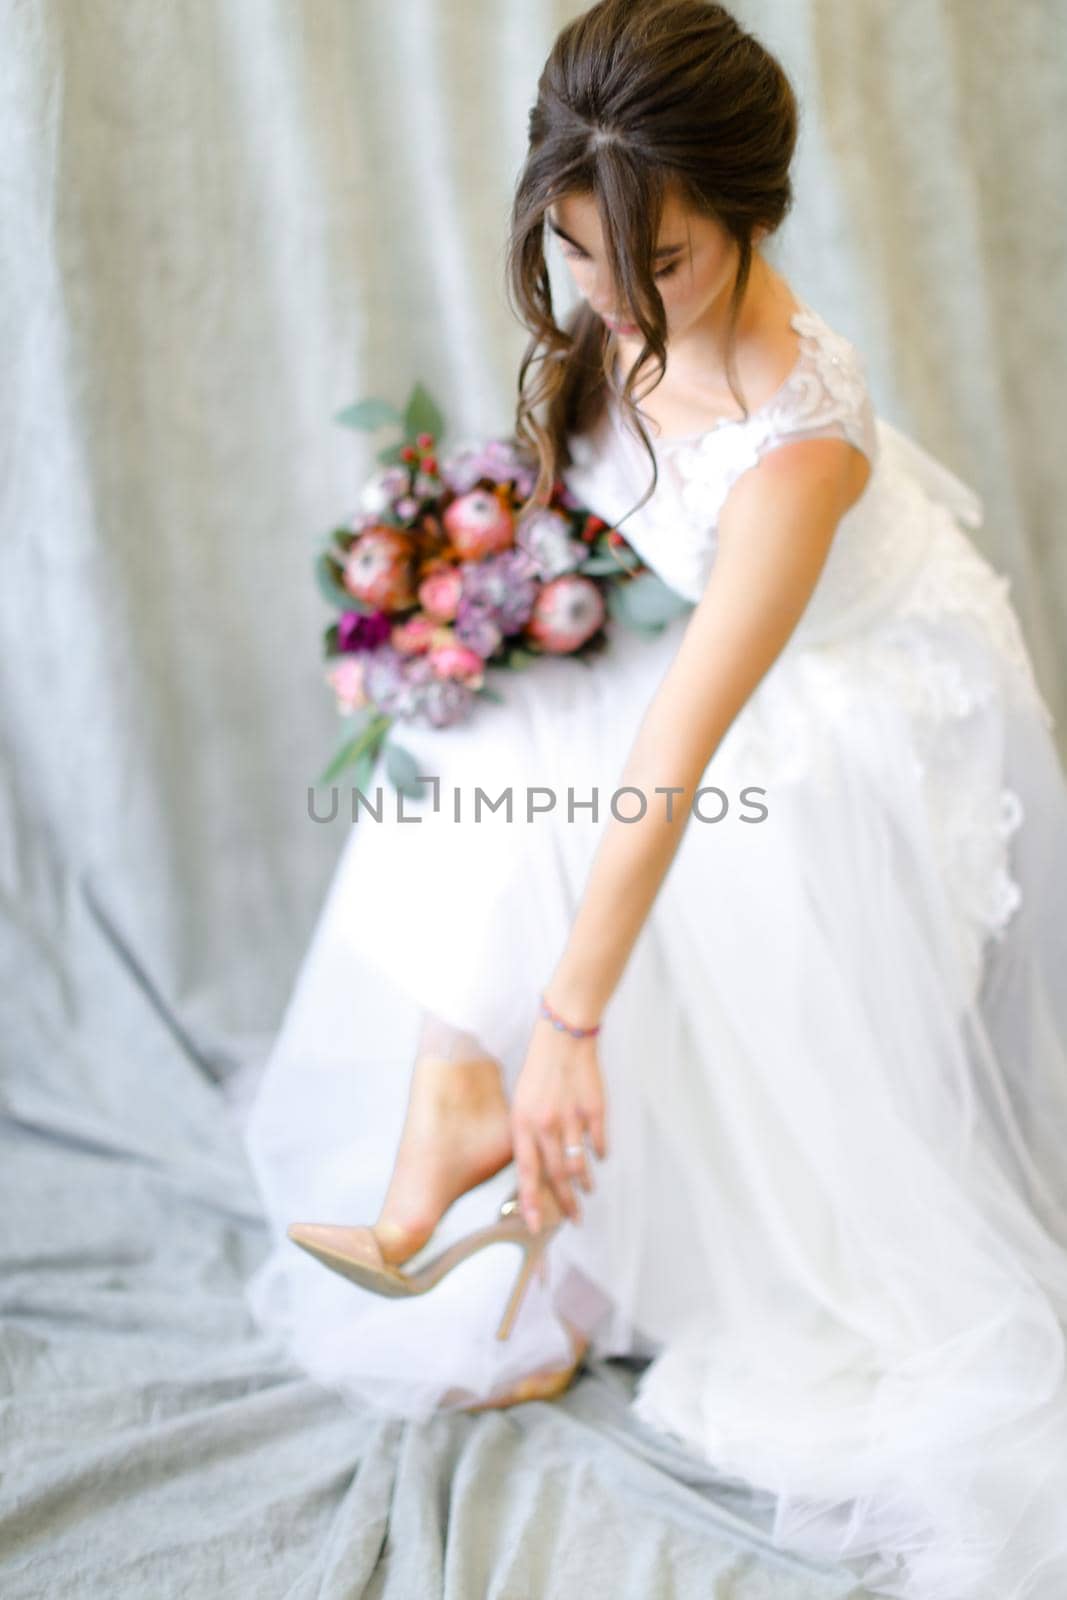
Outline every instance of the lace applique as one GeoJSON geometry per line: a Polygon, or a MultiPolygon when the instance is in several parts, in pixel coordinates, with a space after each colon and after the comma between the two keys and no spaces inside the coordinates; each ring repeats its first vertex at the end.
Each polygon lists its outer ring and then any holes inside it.
{"type": "Polygon", "coordinates": [[[900,614],[931,619],[947,616],[968,616],[978,621],[989,640],[1023,685],[1047,728],[1055,728],[1054,717],[1041,693],[1017,615],[1010,599],[1011,578],[996,571],[954,523],[947,519],[939,525],[929,552],[900,614]]]}
{"type": "Polygon", "coordinates": [[[832,666],[837,710],[859,716],[874,685],[904,709],[913,733],[914,769],[972,989],[979,979],[987,939],[1002,941],[1023,896],[1012,870],[1010,842],[1025,816],[1020,794],[999,779],[997,716],[1012,714],[1004,705],[1003,664],[1020,673],[1049,727],[1052,719],[1038,693],[1019,625],[1007,597],[1007,584],[947,516],[936,531],[928,557],[910,593],[885,622],[841,648],[816,651],[827,670],[832,666]]]}
{"type": "Polygon", "coordinates": [[[829,434],[846,438],[874,462],[878,449],[874,414],[867,386],[864,363],[856,347],[805,305],[790,318],[790,326],[800,335],[797,361],[781,387],[762,405],[752,410],[747,418],[725,418],[693,440],[663,441],[659,448],[668,450],[680,478],[680,497],[684,510],[705,528],[713,529],[731,485],[742,473],[758,463],[764,451],[787,439],[829,434]]]}

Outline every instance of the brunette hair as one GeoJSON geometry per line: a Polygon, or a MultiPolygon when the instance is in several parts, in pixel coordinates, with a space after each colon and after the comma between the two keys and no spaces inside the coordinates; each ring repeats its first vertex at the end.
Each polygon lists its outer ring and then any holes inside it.
{"type": "Polygon", "coordinates": [[[731,391],[747,416],[747,406],[735,386],[734,345],[738,315],[750,274],[755,228],[778,229],[794,199],[789,171],[797,136],[798,102],[780,62],[721,5],[704,0],[600,0],[561,30],[544,65],[529,118],[529,150],[515,189],[505,274],[509,301],[531,336],[519,368],[515,439],[540,465],[528,504],[543,500],[571,458],[567,437],[593,427],[612,388],[634,423],[652,463],[651,495],[658,479],[655,455],[632,395],[638,370],[653,355],[661,381],[666,364],[666,320],[653,271],[665,192],[674,183],[684,203],[716,219],[739,245],[738,269],[730,300],[726,370],[731,391]],[[567,193],[590,193],[596,201],[611,275],[620,299],[644,334],[645,344],[620,392],[614,381],[615,335],[583,301],[561,328],[556,322],[543,244],[548,206],[567,193]]]}

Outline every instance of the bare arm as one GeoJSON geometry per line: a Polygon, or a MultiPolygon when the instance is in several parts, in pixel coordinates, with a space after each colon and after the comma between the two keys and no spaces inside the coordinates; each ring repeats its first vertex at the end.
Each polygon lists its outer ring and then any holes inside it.
{"type": "MultiPolygon", "coordinates": [[[[681,840],[694,794],[715,751],[737,715],[786,644],[806,606],[826,560],[840,518],[867,485],[870,463],[844,439],[795,440],[772,450],[734,484],[719,519],[717,556],[705,591],[695,608],[678,649],[643,718],[619,784],[635,786],[648,801],[644,815],[632,822],[607,821],[562,958],[545,990],[549,1000],[569,1021],[584,1027],[596,1022],[616,987],[681,840]],[[656,788],[681,789],[671,799],[672,820],[667,821],[668,798],[656,788]]],[[[619,805],[626,815],[641,811],[636,799],[619,805]]]]}

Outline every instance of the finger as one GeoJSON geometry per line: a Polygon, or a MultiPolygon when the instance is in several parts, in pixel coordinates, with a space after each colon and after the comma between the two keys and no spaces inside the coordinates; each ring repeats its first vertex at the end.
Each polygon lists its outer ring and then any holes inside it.
{"type": "Polygon", "coordinates": [[[542,1185],[541,1159],[537,1141],[532,1130],[522,1118],[514,1119],[513,1136],[513,1147],[518,1176],[518,1192],[520,1208],[527,1226],[533,1232],[538,1231],[541,1225],[539,1198],[542,1185]]]}
{"type": "Polygon", "coordinates": [[[592,1187],[584,1143],[585,1129],[581,1113],[576,1108],[565,1115],[563,1131],[563,1153],[566,1169],[570,1176],[582,1184],[583,1189],[588,1193],[592,1187]]]}
{"type": "Polygon", "coordinates": [[[590,1112],[587,1118],[590,1138],[598,1158],[602,1160],[607,1159],[608,1149],[605,1122],[605,1114],[601,1108],[590,1112]]]}
{"type": "Polygon", "coordinates": [[[597,1156],[601,1160],[607,1157],[606,1107],[603,1080],[597,1053],[593,1050],[583,1061],[583,1070],[580,1077],[577,1109],[585,1124],[588,1137],[597,1156]]]}
{"type": "Polygon", "coordinates": [[[599,1159],[603,1160],[607,1158],[608,1151],[606,1125],[606,1111],[602,1097],[598,1097],[596,1101],[585,1108],[584,1114],[590,1140],[599,1159]]]}
{"type": "Polygon", "coordinates": [[[553,1118],[551,1125],[538,1128],[538,1141],[542,1162],[547,1174],[549,1183],[566,1215],[576,1221],[580,1220],[579,1206],[564,1164],[558,1119],[553,1118]]]}

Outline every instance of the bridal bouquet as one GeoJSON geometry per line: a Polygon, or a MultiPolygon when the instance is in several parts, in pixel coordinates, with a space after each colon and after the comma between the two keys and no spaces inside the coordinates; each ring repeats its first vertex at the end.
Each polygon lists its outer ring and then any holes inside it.
{"type": "Polygon", "coordinates": [[[533,490],[537,472],[509,438],[488,439],[439,459],[436,446],[444,428],[440,412],[422,385],[417,383],[403,412],[377,398],[357,402],[336,417],[344,425],[370,430],[399,425],[402,436],[377,455],[382,468],[364,487],[356,513],[329,534],[315,561],[321,591],[339,614],[325,630],[326,679],[351,730],[318,781],[326,784],[351,764],[359,787],[367,788],[379,754],[396,789],[418,793],[416,760],[389,735],[398,720],[445,728],[469,717],[477,698],[502,700],[487,681],[490,670],[518,670],[543,655],[585,658],[606,648],[608,618],[645,631],[658,631],[682,602],[640,559],[622,535],[578,502],[559,479],[546,503],[518,509],[533,490]]]}

